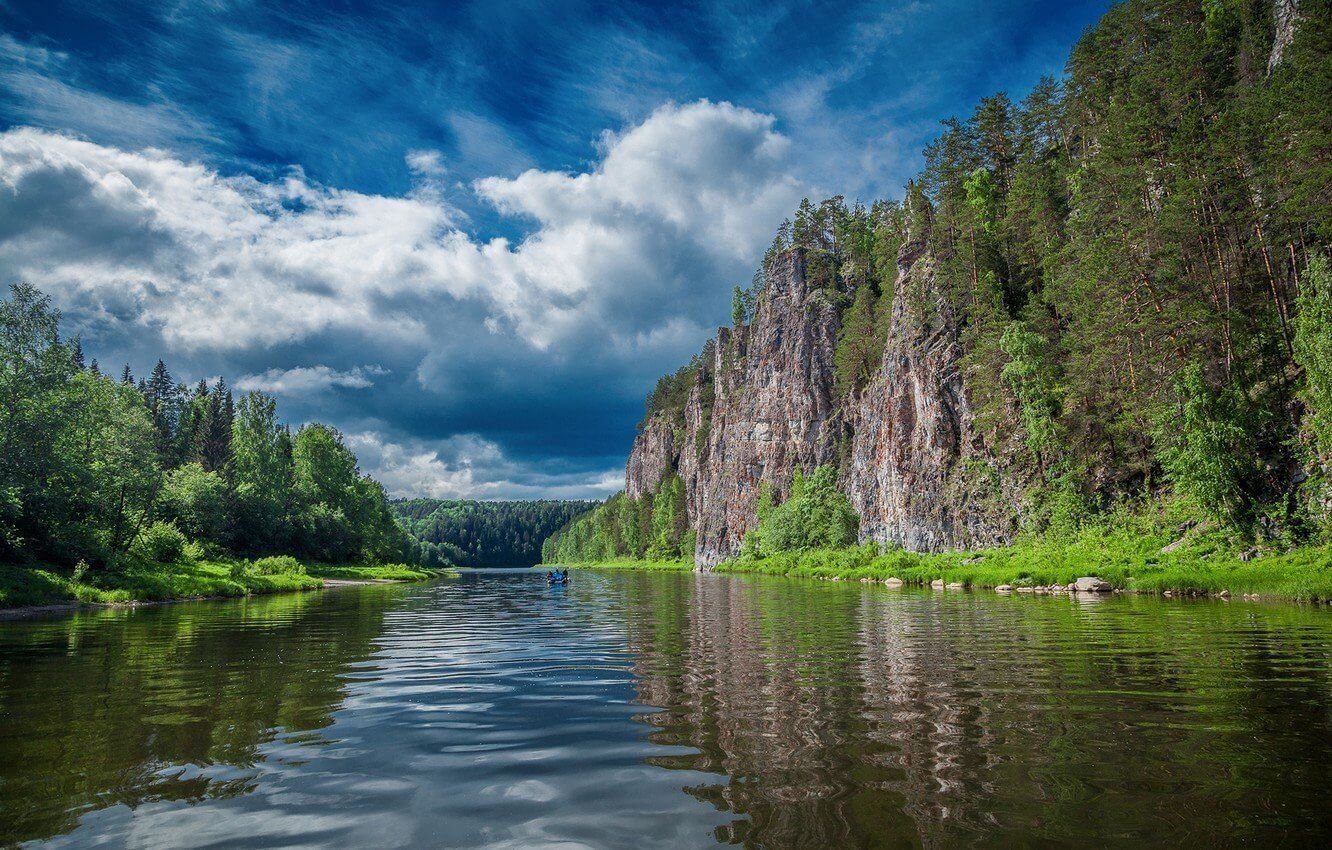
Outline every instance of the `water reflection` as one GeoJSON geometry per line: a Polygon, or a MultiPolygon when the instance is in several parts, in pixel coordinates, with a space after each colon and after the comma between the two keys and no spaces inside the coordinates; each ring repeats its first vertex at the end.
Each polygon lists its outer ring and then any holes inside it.
{"type": "Polygon", "coordinates": [[[719,843],[769,848],[845,847],[1237,845],[1327,846],[1332,835],[1332,613],[1307,608],[1115,598],[1090,607],[1062,598],[901,591],[790,580],[620,572],[578,574],[568,588],[548,588],[539,573],[488,571],[441,583],[109,612],[43,621],[0,623],[0,845],[167,847],[702,847],[719,843]]]}
{"type": "Polygon", "coordinates": [[[0,622],[0,757],[0,844],[51,836],[73,829],[87,812],[121,804],[133,810],[146,803],[169,801],[189,803],[239,796],[254,789],[263,746],[281,735],[292,741],[315,740],[348,690],[343,676],[356,661],[368,658],[394,594],[381,592],[294,594],[234,601],[98,611],[36,622],[0,622]]]}
{"type": "Polygon", "coordinates": [[[1120,598],[1092,607],[1060,599],[997,598],[989,595],[929,594],[777,581],[698,577],[670,586],[643,576],[631,590],[637,608],[655,616],[635,619],[630,638],[639,654],[640,699],[663,709],[646,715],[658,742],[696,747],[698,755],[653,760],[661,766],[718,772],[725,780],[688,787],[689,793],[737,816],[715,836],[719,841],[766,847],[900,847],[968,844],[1312,843],[1332,835],[1328,791],[1332,760],[1332,623],[1324,612],[1287,606],[1265,607],[1120,598]]]}

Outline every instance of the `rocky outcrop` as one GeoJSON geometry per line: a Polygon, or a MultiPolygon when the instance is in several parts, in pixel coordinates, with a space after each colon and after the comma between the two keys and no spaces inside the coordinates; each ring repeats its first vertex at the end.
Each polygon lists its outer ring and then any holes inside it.
{"type": "Polygon", "coordinates": [[[674,426],[661,417],[652,417],[647,420],[636,438],[626,465],[626,494],[633,499],[640,499],[643,495],[653,493],[664,478],[676,468],[678,450],[675,444],[674,426]]]}
{"type": "Polygon", "coordinates": [[[654,492],[665,476],[677,471],[684,481],[688,519],[696,534],[695,563],[704,570],[738,553],[746,532],[755,526],[760,488],[767,483],[778,502],[788,495],[795,470],[842,462],[841,485],[862,517],[861,538],[926,551],[1000,543],[1011,535],[1013,510],[994,511],[993,475],[984,473],[989,457],[974,430],[961,368],[960,323],[936,279],[936,263],[921,247],[907,247],[900,257],[888,341],[880,370],[863,392],[840,405],[834,391],[834,362],[841,315],[829,293],[810,285],[803,249],[780,254],[769,270],[768,286],[749,324],[720,330],[698,370],[684,410],[653,416],[638,435],[627,466],[626,494],[635,499],[654,492]]]}
{"type": "Polygon", "coordinates": [[[935,551],[1003,543],[1013,532],[1007,521],[995,522],[985,503],[996,495],[987,491],[989,456],[974,429],[962,369],[961,322],[941,288],[933,258],[919,244],[906,246],[900,257],[887,344],[880,370],[847,413],[853,433],[849,463],[841,483],[861,517],[861,540],[899,545],[913,551],[935,551]]]}
{"type": "Polygon", "coordinates": [[[750,324],[731,333],[721,330],[715,350],[713,404],[706,434],[696,431],[685,452],[697,455],[680,464],[693,472],[693,481],[687,480],[692,523],[697,532],[696,563],[705,569],[737,553],[746,531],[753,527],[760,485],[769,483],[778,501],[788,493],[796,466],[807,471],[835,460],[836,427],[833,394],[833,366],[839,315],[824,293],[808,285],[803,249],[782,254],[769,271],[770,284],[750,324]]]}
{"type": "Polygon", "coordinates": [[[1268,64],[1269,75],[1281,61],[1285,51],[1293,41],[1298,27],[1299,15],[1299,0],[1275,0],[1273,10],[1274,38],[1268,64]]]}

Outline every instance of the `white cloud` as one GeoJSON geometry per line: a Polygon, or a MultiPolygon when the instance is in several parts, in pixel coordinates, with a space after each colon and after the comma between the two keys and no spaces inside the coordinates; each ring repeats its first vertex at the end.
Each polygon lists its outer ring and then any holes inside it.
{"type": "Polygon", "coordinates": [[[365,468],[373,470],[374,475],[393,497],[423,496],[438,498],[505,499],[551,498],[604,498],[623,487],[623,469],[618,467],[590,474],[585,471],[556,474],[534,471],[506,457],[498,444],[472,434],[466,434],[439,441],[398,443],[386,438],[380,431],[368,430],[345,435],[346,442],[365,468]]]}
{"type": "MultiPolygon", "coordinates": [[[[451,305],[466,300],[483,305],[495,330],[511,332],[540,349],[595,333],[629,346],[661,325],[710,323],[721,293],[743,276],[802,189],[786,172],[787,143],[768,116],[721,102],[663,106],[640,125],[602,139],[604,156],[597,169],[578,175],[531,170],[511,179],[487,178],[475,190],[502,211],[534,220],[537,227],[521,242],[479,239],[459,229],[460,215],[432,191],[388,198],[312,184],[298,169],[278,181],[224,175],[153,149],[131,152],[28,128],[0,133],[0,268],[4,277],[29,280],[65,304],[115,314],[160,331],[168,344],[191,350],[238,350],[296,342],[330,330],[385,335],[423,347],[450,321],[451,305]]],[[[443,166],[434,151],[412,151],[407,160],[423,181],[436,180],[443,166]]]]}
{"type": "Polygon", "coordinates": [[[324,391],[333,387],[363,389],[373,386],[373,377],[386,374],[387,370],[377,366],[358,367],[345,371],[339,371],[325,365],[318,365],[311,367],[299,367],[288,369],[270,369],[258,374],[240,376],[235,384],[242,391],[255,390],[280,395],[304,395],[324,391]]]}

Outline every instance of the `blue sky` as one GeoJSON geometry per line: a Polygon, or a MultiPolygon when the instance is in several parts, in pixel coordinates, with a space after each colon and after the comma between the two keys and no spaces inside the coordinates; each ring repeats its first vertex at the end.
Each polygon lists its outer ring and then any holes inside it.
{"type": "Polygon", "coordinates": [[[1107,2],[647,3],[490,3],[37,2],[0,0],[0,285],[26,278],[51,294],[103,365],[146,371],[160,355],[182,379],[225,374],[233,384],[275,393],[288,419],[331,421],[394,494],[478,497],[602,496],[616,489],[644,396],[659,374],[676,368],[727,318],[731,285],[746,281],[777,224],[801,196],[898,197],[942,119],[968,113],[980,97],[1002,90],[1019,99],[1042,74],[1059,74],[1072,43],[1106,10],[1107,2]]]}

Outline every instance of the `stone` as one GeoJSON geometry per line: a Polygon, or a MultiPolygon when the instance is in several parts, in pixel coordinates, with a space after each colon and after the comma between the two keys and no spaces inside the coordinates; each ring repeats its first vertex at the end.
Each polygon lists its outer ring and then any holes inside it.
{"type": "Polygon", "coordinates": [[[1001,584],[995,588],[995,591],[999,593],[1009,593],[1013,591],[1012,585],[1008,584],[1001,584]]]}
{"type": "Polygon", "coordinates": [[[808,276],[804,248],[781,252],[769,267],[767,288],[749,323],[721,329],[705,348],[684,409],[651,416],[637,436],[626,465],[626,494],[635,500],[654,493],[664,479],[678,473],[684,485],[686,515],[695,534],[695,563],[705,571],[739,552],[744,535],[755,526],[759,490],[766,484],[778,502],[788,497],[795,470],[839,463],[839,445],[849,452],[839,484],[861,516],[860,540],[924,551],[992,546],[1012,542],[1031,471],[1001,460],[1015,455],[1007,445],[988,445],[986,433],[974,425],[962,362],[962,317],[948,297],[925,234],[917,234],[899,251],[885,354],[865,389],[841,403],[835,390],[834,359],[842,311],[808,276]],[[977,464],[1003,475],[976,475],[977,464]]]}
{"type": "Polygon", "coordinates": [[[885,586],[898,588],[902,587],[904,583],[901,579],[894,577],[889,577],[882,582],[885,586]]]}
{"type": "Polygon", "coordinates": [[[1181,549],[1186,545],[1188,538],[1186,537],[1181,537],[1173,542],[1163,547],[1159,550],[1161,554],[1169,554],[1177,551],[1181,549]]]}
{"type": "Polygon", "coordinates": [[[1010,542],[1015,534],[1024,483],[1019,470],[1000,477],[1002,510],[994,510],[996,494],[970,464],[993,468],[1003,453],[987,448],[981,431],[975,425],[962,365],[962,320],[939,277],[938,265],[921,234],[908,241],[900,251],[889,317],[888,341],[880,365],[863,392],[852,401],[844,415],[851,429],[850,456],[842,484],[861,519],[861,540],[898,545],[910,551],[936,552],[948,549],[976,549],[1010,542]]]}
{"type": "Polygon", "coordinates": [[[1113,586],[1097,577],[1079,577],[1073,584],[1072,589],[1077,592],[1097,593],[1110,592],[1113,590],[1113,586]]]}
{"type": "Polygon", "coordinates": [[[1031,594],[1035,592],[1035,588],[1028,586],[1020,586],[1016,588],[1016,592],[1024,594],[1031,594]]]}
{"type": "Polygon", "coordinates": [[[946,589],[957,590],[964,589],[964,584],[960,582],[951,582],[946,585],[946,589]]]}
{"type": "Polygon", "coordinates": [[[942,589],[945,587],[945,583],[943,579],[936,579],[931,582],[930,587],[936,589],[942,589]]]}

